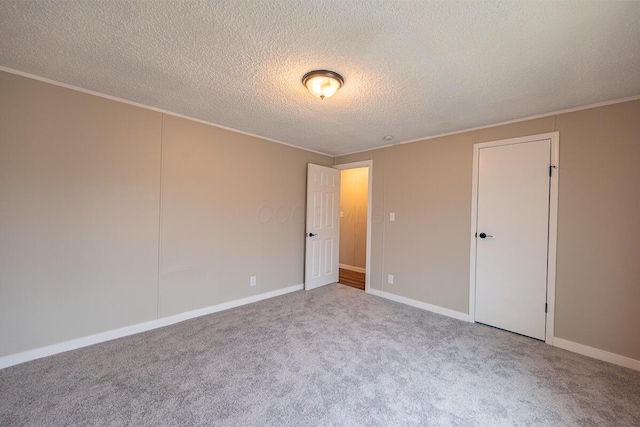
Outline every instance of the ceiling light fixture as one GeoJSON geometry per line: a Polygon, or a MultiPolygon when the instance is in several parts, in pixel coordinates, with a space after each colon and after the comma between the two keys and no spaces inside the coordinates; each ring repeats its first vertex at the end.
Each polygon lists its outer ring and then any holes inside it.
{"type": "Polygon", "coordinates": [[[344,83],[344,78],[339,74],[335,72],[326,70],[315,70],[305,74],[302,79],[303,85],[315,96],[323,100],[330,97],[336,93],[344,83]]]}

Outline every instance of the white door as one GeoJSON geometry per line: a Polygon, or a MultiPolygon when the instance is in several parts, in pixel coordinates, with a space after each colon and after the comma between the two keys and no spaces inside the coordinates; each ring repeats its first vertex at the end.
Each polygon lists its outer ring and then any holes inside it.
{"type": "Polygon", "coordinates": [[[311,289],[338,281],[339,249],[339,230],[340,170],[308,163],[307,190],[306,248],[305,261],[305,290],[311,289]]]}
{"type": "Polygon", "coordinates": [[[547,288],[551,147],[551,139],[546,139],[513,144],[480,148],[479,153],[477,199],[476,276],[475,321],[542,340],[545,338],[547,288]]]}

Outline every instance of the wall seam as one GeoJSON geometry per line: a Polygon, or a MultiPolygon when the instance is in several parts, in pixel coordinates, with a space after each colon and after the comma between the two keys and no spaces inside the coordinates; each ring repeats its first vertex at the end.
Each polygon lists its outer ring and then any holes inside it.
{"type": "Polygon", "coordinates": [[[163,166],[163,156],[164,134],[164,113],[161,113],[161,122],[160,145],[160,166],[159,189],[159,202],[158,217],[159,221],[158,228],[158,251],[157,266],[156,301],[156,318],[159,319],[160,301],[160,275],[161,265],[162,239],[162,200],[163,166]]]}
{"type": "MultiPolygon", "coordinates": [[[[262,184],[262,195],[261,206],[258,213],[258,221],[260,228],[260,245],[258,266],[257,269],[256,286],[265,286],[267,283],[265,276],[265,268],[266,264],[265,253],[265,248],[267,225],[262,219],[260,214],[266,206],[268,201],[267,196],[267,192],[269,175],[267,169],[267,153],[266,144],[261,144],[262,150],[262,177],[263,175],[262,184]]],[[[278,224],[274,210],[274,215],[273,219],[275,224],[278,224]]],[[[252,289],[249,294],[255,293],[257,289],[252,289]]],[[[304,276],[302,281],[304,284],[304,276]]]]}

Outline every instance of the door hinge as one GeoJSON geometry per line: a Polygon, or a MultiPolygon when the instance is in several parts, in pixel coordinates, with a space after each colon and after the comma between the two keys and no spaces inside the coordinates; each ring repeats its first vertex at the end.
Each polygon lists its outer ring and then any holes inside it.
{"type": "Polygon", "coordinates": [[[476,239],[478,237],[478,233],[476,231],[475,236],[476,239]]]}
{"type": "Polygon", "coordinates": [[[550,165],[549,168],[549,175],[551,178],[552,174],[552,170],[557,167],[554,165],[550,165]]]}
{"type": "Polygon", "coordinates": [[[548,303],[545,303],[545,313],[548,313],[548,303]]]}

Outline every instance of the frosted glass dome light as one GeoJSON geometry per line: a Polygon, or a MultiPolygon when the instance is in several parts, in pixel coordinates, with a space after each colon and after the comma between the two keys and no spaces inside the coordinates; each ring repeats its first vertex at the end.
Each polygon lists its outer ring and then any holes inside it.
{"type": "Polygon", "coordinates": [[[323,100],[332,96],[337,92],[344,83],[344,78],[339,74],[335,72],[326,70],[317,70],[306,73],[302,78],[302,82],[313,95],[323,100]]]}

